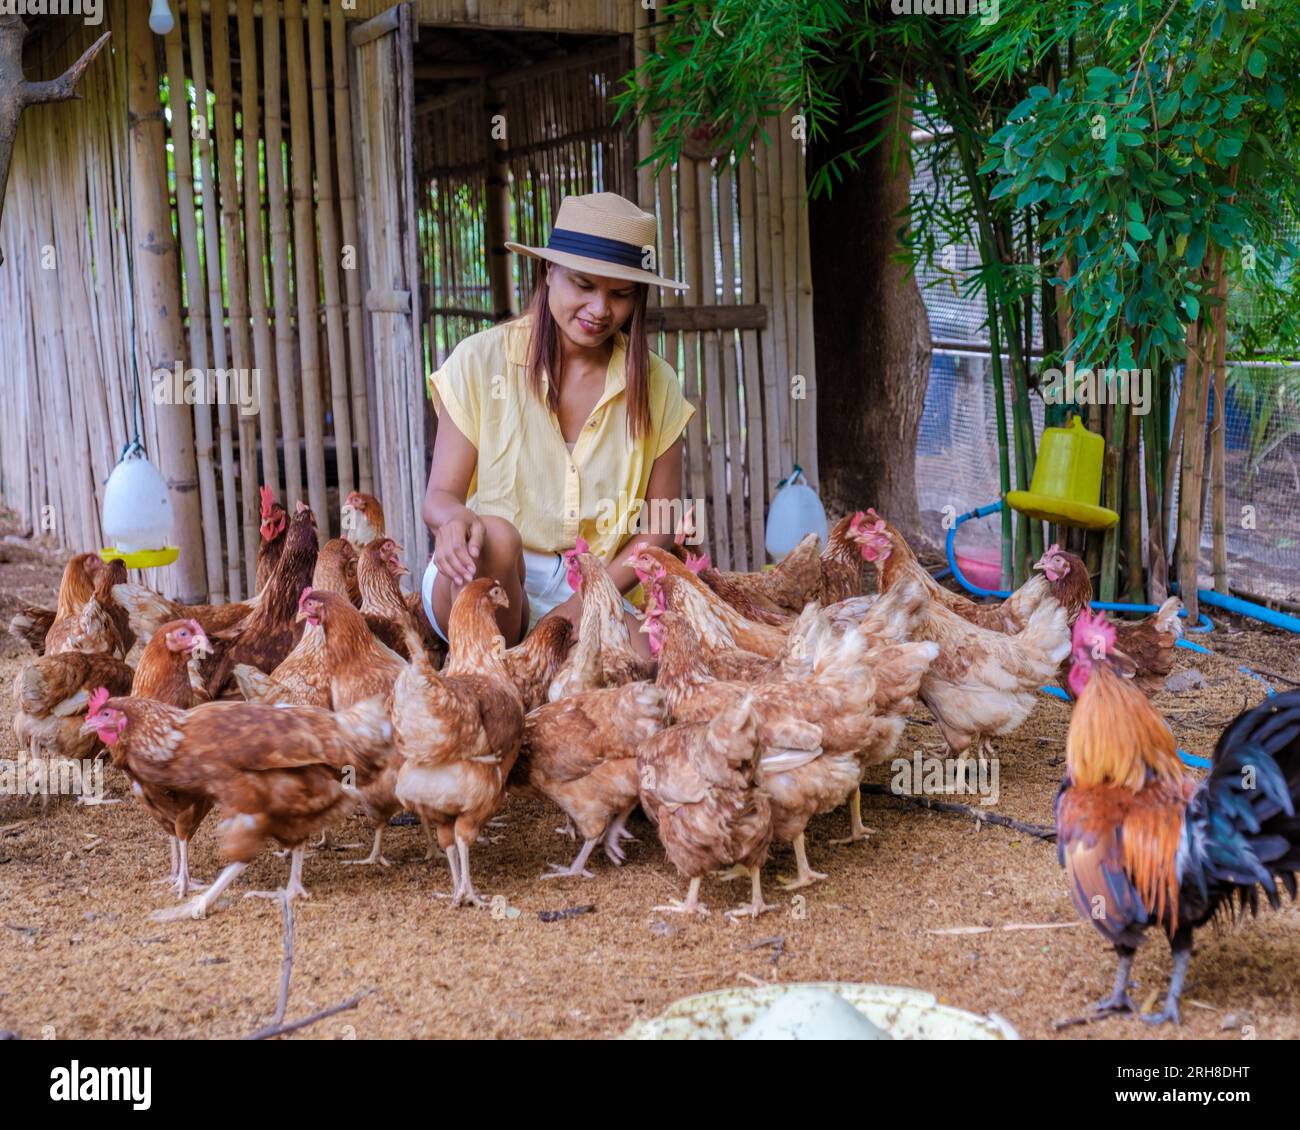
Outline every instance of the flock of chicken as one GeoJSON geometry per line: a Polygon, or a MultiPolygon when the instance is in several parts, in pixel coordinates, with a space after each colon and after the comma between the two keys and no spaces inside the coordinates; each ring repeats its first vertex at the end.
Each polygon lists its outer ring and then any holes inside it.
{"type": "MultiPolygon", "coordinates": [[[[582,542],[566,555],[571,585],[582,594],[580,625],[548,617],[517,647],[506,649],[494,617],[506,594],[488,578],[466,585],[451,611],[446,655],[414,596],[401,592],[401,546],[386,536],[380,502],[355,492],[344,504],[344,537],[319,546],[315,517],[301,501],[292,517],[264,490],[256,595],[246,603],[182,606],[127,580],[123,565],[81,553],[64,570],[56,610],[23,609],[11,625],[39,654],[17,677],[15,730],[32,758],[108,756],[171,840],[171,878],[178,897],[203,892],[161,916],[202,915],[271,839],[292,851],[289,895],[301,895],[305,844],[359,806],[374,826],[373,849],[359,864],[380,864],[383,829],[401,809],[414,813],[448,858],[454,905],[484,903],[470,876],[470,849],[510,789],[545,798],[563,810],[582,845],[571,865],[542,877],[585,876],[595,847],[619,865],[628,817],[639,804],[656,827],[666,855],[690,885],[686,899],[666,909],[701,912],[701,878],[724,868],[751,881],[751,900],[732,914],[764,911],[760,872],[773,839],[792,845],[798,869],[790,888],[825,878],[809,865],[803,833],[812,816],[849,805],[849,841],[863,837],[859,787],[867,768],[890,759],[917,697],[926,704],[953,755],[983,757],[1031,714],[1039,688],[1069,668],[1071,626],[1092,595],[1083,562],[1054,546],[1037,564],[1035,576],[1001,605],[978,605],[936,584],[895,528],[871,510],[841,519],[822,550],[812,535],[773,569],[758,573],[723,573],[684,551],[643,546],[633,560],[647,596],[643,624],[653,659],[632,645],[620,592],[582,542]],[[188,840],[215,804],[225,869],[206,891],[189,876],[188,840]],[[867,594],[866,563],[874,566],[878,592],[867,594]],[[133,670],[125,661],[138,640],[143,647],[133,670]]],[[[1178,628],[1176,599],[1147,620],[1122,627],[1117,660],[1141,680],[1168,672],[1178,628]]]]}

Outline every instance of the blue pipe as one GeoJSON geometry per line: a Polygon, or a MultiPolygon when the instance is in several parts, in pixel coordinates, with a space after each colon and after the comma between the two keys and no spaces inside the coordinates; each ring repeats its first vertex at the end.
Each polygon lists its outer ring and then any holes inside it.
{"type": "Polygon", "coordinates": [[[1296,633],[1300,633],[1300,619],[1230,595],[1225,595],[1209,590],[1196,590],[1199,602],[1258,620],[1265,623],[1296,633]]]}
{"type": "MultiPolygon", "coordinates": [[[[965,521],[983,517],[1001,511],[1004,502],[998,501],[979,508],[957,517],[947,534],[945,547],[948,564],[954,578],[969,592],[976,597],[985,598],[1007,599],[1013,594],[1009,591],[983,589],[964,577],[957,563],[955,552],[955,538],[958,527],[965,521]]],[[[1092,601],[1089,606],[1095,610],[1154,613],[1159,610],[1157,605],[1120,602],[1108,602],[1092,601]]],[[[1191,632],[1210,632],[1214,625],[1202,612],[1195,626],[1188,626],[1185,630],[1191,632]]],[[[1300,633],[1300,620],[1284,617],[1296,625],[1292,630],[1300,633]]],[[[1179,614],[1186,618],[1186,611],[1179,614]]]]}

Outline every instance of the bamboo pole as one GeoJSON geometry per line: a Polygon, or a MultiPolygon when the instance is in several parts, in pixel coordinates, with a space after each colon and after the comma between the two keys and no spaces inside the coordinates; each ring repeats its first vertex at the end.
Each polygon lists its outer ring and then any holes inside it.
{"type": "Polygon", "coordinates": [[[329,537],[330,515],[327,506],[323,421],[320,384],[318,311],[320,295],[316,253],[313,201],[311,140],[308,116],[306,67],[301,0],[285,0],[284,23],[290,110],[290,143],[292,155],[293,236],[309,505],[317,517],[319,538],[329,537]]]}
{"type": "Polygon", "coordinates": [[[317,207],[316,212],[320,241],[320,271],[324,281],[326,329],[329,359],[331,400],[335,441],[337,476],[340,503],[354,490],[355,482],[353,459],[351,404],[349,396],[343,309],[339,276],[340,256],[329,132],[329,107],[322,0],[308,0],[308,32],[317,207]]]}
{"type": "Polygon", "coordinates": [[[332,3],[330,7],[331,50],[334,84],[334,117],[339,185],[339,200],[345,251],[350,248],[350,260],[344,264],[352,410],[352,432],[357,454],[360,488],[364,493],[372,493],[374,489],[369,425],[367,375],[364,360],[364,348],[361,274],[351,117],[348,56],[344,15],[340,3],[332,3]]]}
{"type": "MultiPolygon", "coordinates": [[[[229,37],[229,13],[227,0],[212,0],[210,7],[215,123],[217,138],[218,181],[223,229],[232,364],[241,375],[250,368],[251,352],[249,337],[248,286],[240,227],[240,204],[236,171],[232,73],[229,37]]],[[[255,592],[255,566],[257,550],[259,510],[256,477],[256,420],[240,406],[236,414],[239,439],[239,508],[243,538],[244,592],[255,592]]],[[[239,542],[226,546],[230,559],[239,559],[239,542]]],[[[238,593],[232,589],[232,599],[239,599],[238,593]]]]}
{"type": "MultiPolygon", "coordinates": [[[[1140,451],[1140,421],[1135,417],[1127,425],[1126,436],[1124,481],[1125,487],[1125,508],[1123,514],[1125,537],[1124,549],[1127,568],[1127,595],[1129,600],[1135,603],[1141,603],[1144,597],[1142,549],[1142,485],[1140,451]]],[[[1126,409],[1126,415],[1131,415],[1131,409],[1126,409]]]]}
{"type": "MultiPolygon", "coordinates": [[[[203,229],[202,253],[208,296],[212,342],[211,360],[215,369],[225,370],[229,367],[221,271],[221,247],[218,229],[218,196],[213,168],[211,131],[203,35],[203,16],[200,0],[188,0],[188,24],[192,78],[196,93],[196,122],[199,132],[196,142],[202,183],[203,229]]],[[[226,596],[233,601],[240,599],[239,554],[239,519],[234,474],[234,451],[228,404],[218,399],[216,414],[218,423],[226,561],[226,596]]],[[[210,373],[204,373],[204,400],[211,401],[212,382],[210,373]]]]}
{"type": "MultiPolygon", "coordinates": [[[[130,170],[130,221],[138,339],[142,356],[150,368],[170,368],[181,355],[179,272],[166,191],[167,180],[162,113],[159,103],[154,39],[145,22],[139,18],[127,21],[126,50],[128,65],[127,109],[130,170]]],[[[174,518],[173,531],[183,552],[169,573],[181,600],[192,603],[203,599],[207,590],[203,555],[199,550],[202,536],[192,426],[185,404],[164,404],[153,407],[160,440],[154,458],[167,485],[174,518]]]]}
{"type": "MultiPolygon", "coordinates": [[[[244,226],[256,372],[262,464],[261,482],[269,487],[277,499],[282,495],[277,454],[274,391],[275,358],[268,315],[266,265],[262,225],[258,82],[258,50],[253,0],[239,0],[237,16],[240,56],[243,147],[244,226]]],[[[256,584],[256,553],[253,553],[249,587],[253,592],[256,584]]],[[[279,98],[279,89],[269,89],[269,98],[279,98]]]]}
{"type": "Polygon", "coordinates": [[[1212,314],[1215,331],[1215,344],[1212,377],[1214,393],[1214,422],[1210,437],[1212,460],[1211,470],[1212,492],[1211,506],[1213,546],[1213,580],[1215,591],[1226,595],[1229,591],[1226,534],[1226,369],[1225,363],[1226,351],[1227,277],[1221,252],[1216,293],[1217,301],[1212,314]]]}
{"type": "MultiPolygon", "coordinates": [[[[1128,406],[1116,401],[1109,415],[1103,466],[1103,488],[1104,506],[1122,515],[1123,507],[1127,420],[1128,406]]],[[[1114,602],[1117,580],[1118,549],[1123,531],[1121,523],[1117,523],[1104,531],[1099,597],[1102,602],[1114,602]]]]}
{"type": "MultiPolygon", "coordinates": [[[[284,150],[282,127],[282,94],[267,95],[265,106],[265,136],[268,226],[271,243],[270,260],[274,314],[277,386],[285,464],[285,494],[282,501],[291,513],[297,500],[303,499],[297,385],[298,345],[293,323],[288,233],[285,197],[284,150]]],[[[280,14],[278,0],[265,0],[263,12],[264,72],[266,92],[281,92],[282,86],[280,14]]]]}
{"type": "MultiPolygon", "coordinates": [[[[1209,378],[1205,371],[1209,345],[1193,367],[1190,353],[1181,401],[1184,411],[1182,445],[1181,476],[1179,499],[1178,571],[1182,599],[1190,619],[1195,620],[1199,615],[1199,603],[1197,595],[1202,492],[1201,485],[1205,444],[1205,420],[1208,407],[1209,378]]],[[[1204,314],[1201,319],[1202,334],[1211,333],[1204,314]]]]}
{"type": "MultiPolygon", "coordinates": [[[[181,31],[178,20],[165,39],[169,89],[171,98],[171,127],[176,178],[176,204],[188,300],[190,356],[192,366],[205,374],[209,370],[208,319],[203,273],[200,261],[195,211],[191,133],[191,113],[189,108],[181,31]]],[[[216,604],[224,601],[220,524],[213,459],[212,409],[205,398],[200,398],[194,406],[196,459],[205,560],[210,600],[216,604]]]]}

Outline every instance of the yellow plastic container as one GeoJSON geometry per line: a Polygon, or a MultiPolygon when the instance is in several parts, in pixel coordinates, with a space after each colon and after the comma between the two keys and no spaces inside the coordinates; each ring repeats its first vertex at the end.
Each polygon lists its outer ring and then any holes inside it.
{"type": "Polygon", "coordinates": [[[1103,530],[1118,523],[1118,513],[1099,505],[1105,445],[1102,437],[1088,431],[1077,416],[1073,416],[1066,427],[1046,428],[1043,433],[1030,491],[1010,491],[1005,498],[1011,507],[1034,518],[1070,526],[1103,530]]]}
{"type": "Polygon", "coordinates": [[[126,552],[110,547],[100,549],[99,554],[106,563],[121,559],[128,568],[141,569],[160,567],[174,563],[179,558],[179,548],[174,546],[155,549],[126,552]]]}

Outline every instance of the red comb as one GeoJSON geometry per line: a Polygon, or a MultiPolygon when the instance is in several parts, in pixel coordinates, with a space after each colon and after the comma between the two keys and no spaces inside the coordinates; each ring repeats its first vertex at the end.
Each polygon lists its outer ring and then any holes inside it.
{"type": "Polygon", "coordinates": [[[261,518],[264,520],[271,515],[274,500],[272,491],[269,485],[264,484],[260,487],[261,513],[261,518]]]}
{"type": "Polygon", "coordinates": [[[108,689],[102,686],[92,692],[89,701],[88,714],[92,716],[98,713],[104,706],[107,702],[110,696],[108,689]]]}
{"type": "Polygon", "coordinates": [[[698,576],[704,571],[711,568],[711,560],[708,554],[697,555],[687,552],[686,565],[691,572],[698,576]]]}
{"type": "Polygon", "coordinates": [[[1080,612],[1073,630],[1073,649],[1091,651],[1097,642],[1101,642],[1104,653],[1108,654],[1113,650],[1116,640],[1115,626],[1108,621],[1104,612],[1091,613],[1086,607],[1080,612]]]}

